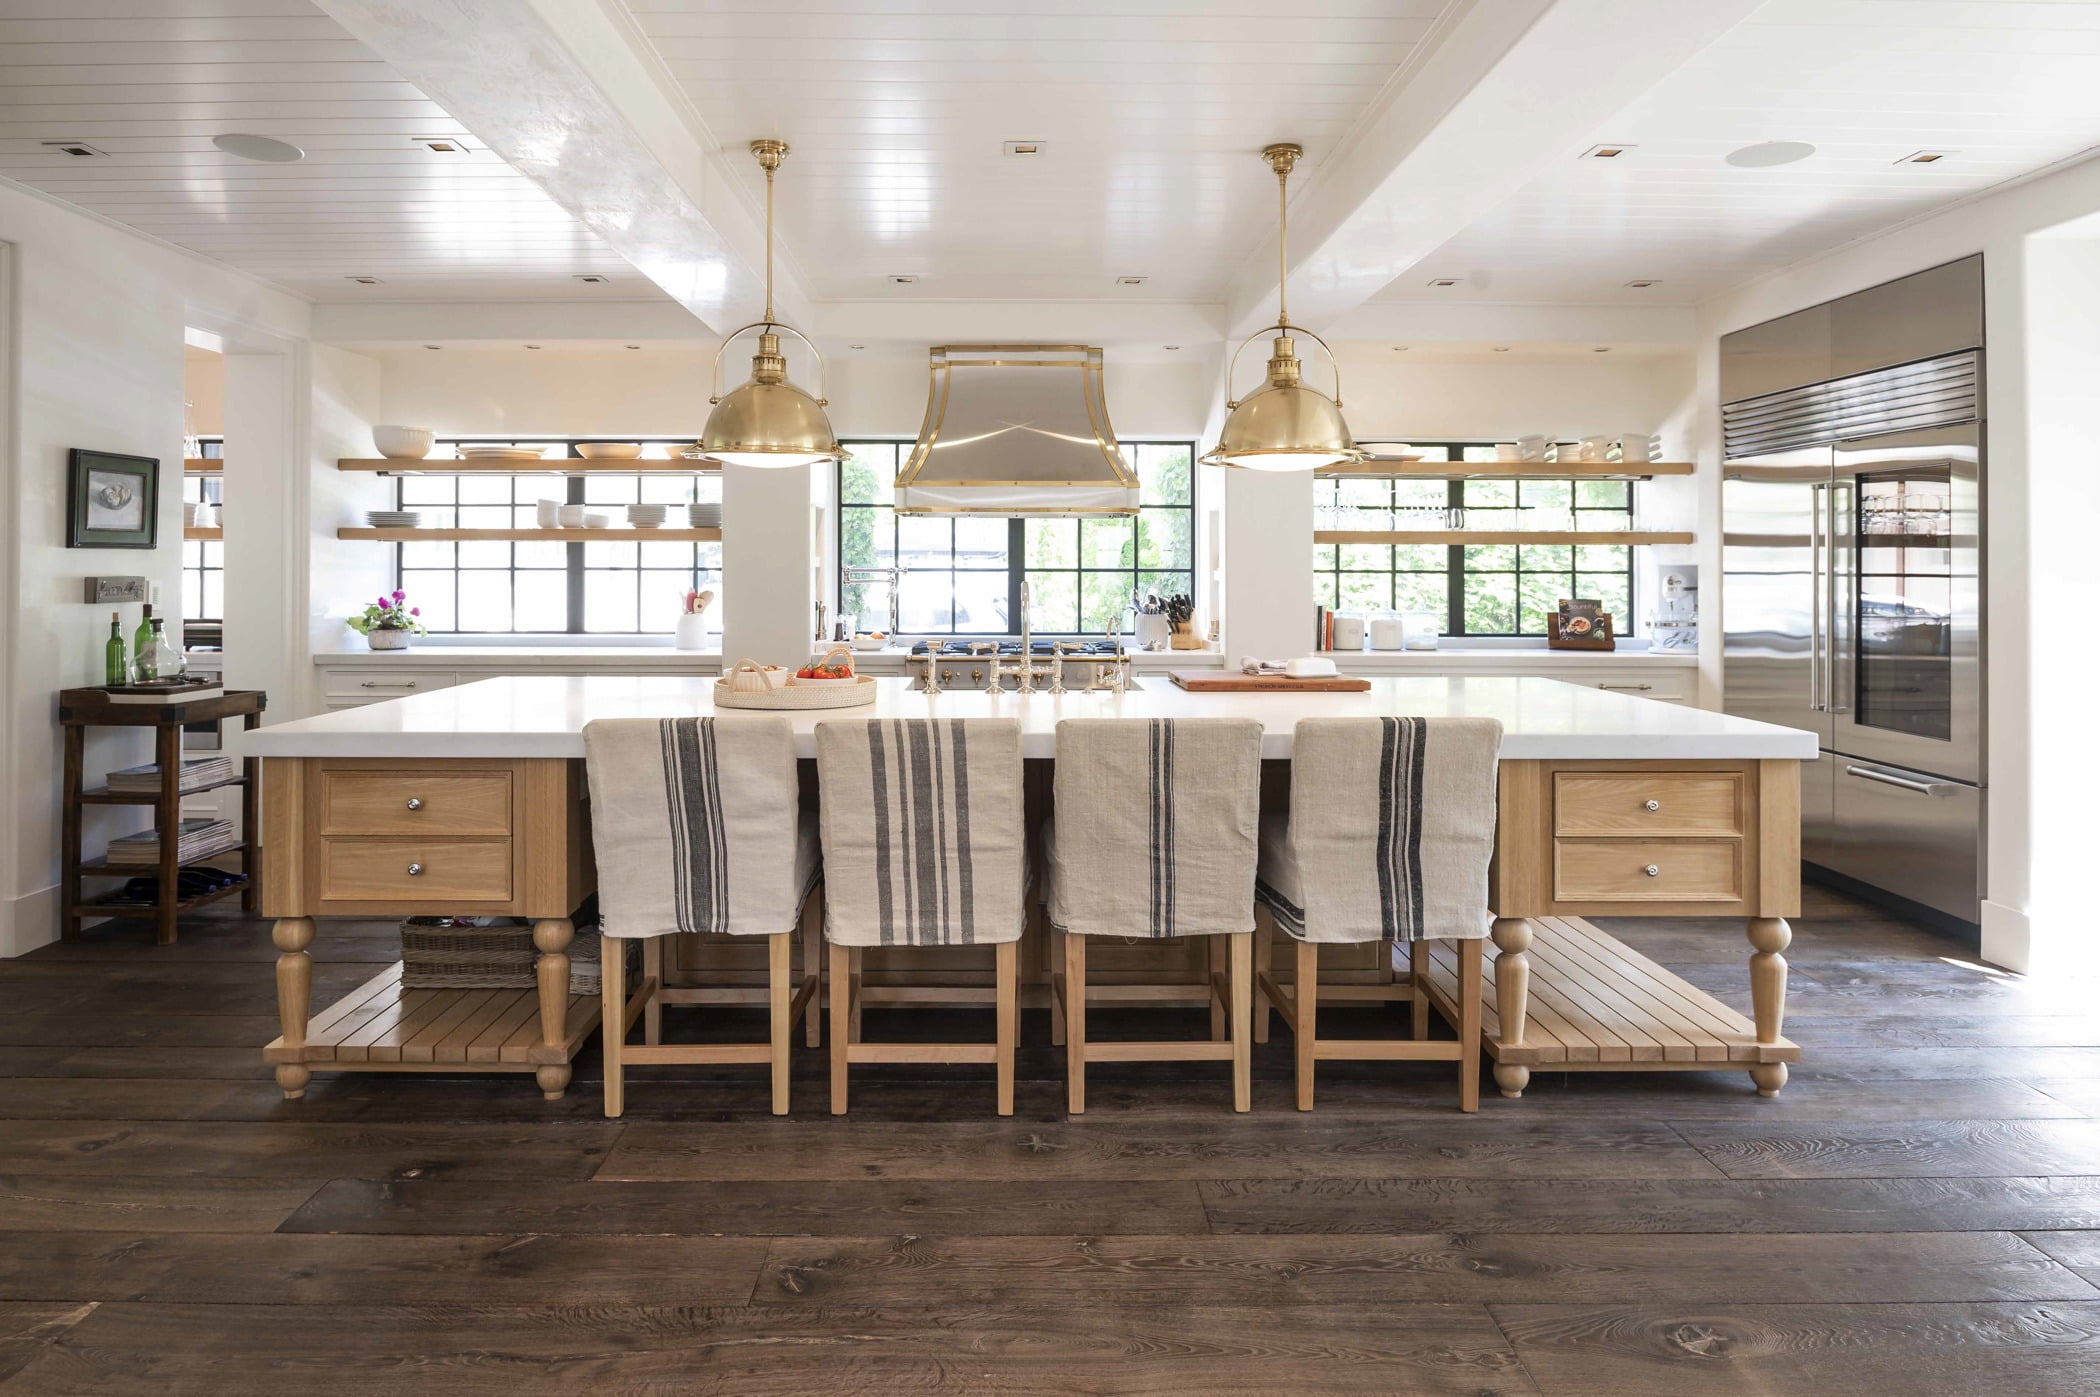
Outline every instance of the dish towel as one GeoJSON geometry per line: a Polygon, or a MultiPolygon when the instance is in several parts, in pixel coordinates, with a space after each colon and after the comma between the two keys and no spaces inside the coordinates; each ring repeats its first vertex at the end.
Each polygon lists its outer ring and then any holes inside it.
{"type": "Polygon", "coordinates": [[[765,935],[794,930],[803,903],[821,874],[815,819],[800,812],[792,728],[784,717],[597,720],[583,728],[603,935],[644,938],[682,932],[765,935]]]}
{"type": "Polygon", "coordinates": [[[1297,939],[1327,943],[1481,938],[1489,932],[1488,879],[1495,838],[1497,763],[1502,726],[1494,719],[1385,717],[1304,719],[1295,726],[1289,810],[1264,817],[1258,893],[1283,928],[1297,939]]]}

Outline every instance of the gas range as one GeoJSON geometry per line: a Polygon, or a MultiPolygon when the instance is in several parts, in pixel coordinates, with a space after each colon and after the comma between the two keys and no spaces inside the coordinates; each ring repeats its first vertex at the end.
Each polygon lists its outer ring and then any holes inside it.
{"type": "MultiPolygon", "coordinates": [[[[936,641],[922,640],[912,646],[910,653],[916,657],[932,653],[945,657],[967,658],[995,656],[1009,658],[1017,657],[1022,653],[1021,644],[1018,640],[974,641],[952,639],[936,641]]],[[[1113,656],[1117,647],[1107,640],[1067,641],[1063,644],[1066,655],[1113,656]]],[[[1057,641],[1037,639],[1032,642],[1030,653],[1034,656],[1047,658],[1055,652],[1057,641]]]]}
{"type": "MultiPolygon", "coordinates": [[[[1020,681],[1015,671],[1022,666],[1023,644],[1016,640],[939,640],[918,642],[909,650],[908,668],[922,688],[1018,688],[1020,681]]],[[[1128,655],[1111,640],[1038,640],[1034,640],[1026,651],[1033,685],[1039,692],[1060,686],[1073,690],[1133,685],[1128,674],[1128,655]],[[1063,659],[1057,659],[1061,645],[1063,659]]]]}

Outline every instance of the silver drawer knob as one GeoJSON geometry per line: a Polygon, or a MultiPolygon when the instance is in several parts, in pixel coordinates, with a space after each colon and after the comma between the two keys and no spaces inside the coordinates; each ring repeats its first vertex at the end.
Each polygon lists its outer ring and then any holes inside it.
{"type": "Polygon", "coordinates": [[[1658,865],[1650,864],[1644,867],[1643,871],[1645,875],[1652,878],[1659,876],[1660,870],[1658,865]]]}
{"type": "MultiPolygon", "coordinates": [[[[406,808],[411,811],[420,811],[423,807],[423,801],[417,797],[409,797],[406,803],[406,808]]],[[[1650,802],[1650,808],[1654,808],[1654,803],[1650,802]]]]}
{"type": "Polygon", "coordinates": [[[423,867],[420,863],[410,863],[406,869],[408,876],[414,877],[422,875],[423,867]]]}
{"type": "MultiPolygon", "coordinates": [[[[1644,808],[1650,812],[1655,812],[1660,810],[1660,800],[1652,799],[1644,801],[1644,808]]],[[[412,809],[418,803],[411,801],[412,809]]]]}

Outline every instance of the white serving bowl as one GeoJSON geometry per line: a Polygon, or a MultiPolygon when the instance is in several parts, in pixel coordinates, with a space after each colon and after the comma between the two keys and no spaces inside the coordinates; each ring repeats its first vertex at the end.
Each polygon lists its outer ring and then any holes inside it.
{"type": "Polygon", "coordinates": [[[557,507],[557,516],[560,528],[579,528],[585,526],[587,512],[585,506],[573,504],[562,504],[557,507]]]}
{"type": "Polygon", "coordinates": [[[637,443],[589,442],[577,444],[577,454],[584,459],[635,459],[641,456],[643,447],[637,443]]]}
{"type": "Polygon", "coordinates": [[[434,431],[430,429],[395,425],[383,425],[372,428],[373,443],[382,457],[389,459],[424,459],[434,444],[434,431]]]}
{"type": "Polygon", "coordinates": [[[584,527],[599,529],[610,527],[612,520],[612,515],[602,512],[587,512],[584,518],[584,527]]]}

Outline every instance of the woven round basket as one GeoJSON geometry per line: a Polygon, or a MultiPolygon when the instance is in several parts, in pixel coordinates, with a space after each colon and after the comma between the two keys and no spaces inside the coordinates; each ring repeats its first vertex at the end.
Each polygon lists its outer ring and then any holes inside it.
{"type": "Polygon", "coordinates": [[[717,680],[714,692],[714,703],[717,708],[730,708],[797,711],[852,707],[872,703],[876,697],[876,683],[872,677],[862,676],[853,684],[790,687],[763,691],[737,691],[725,681],[717,680]]]}

